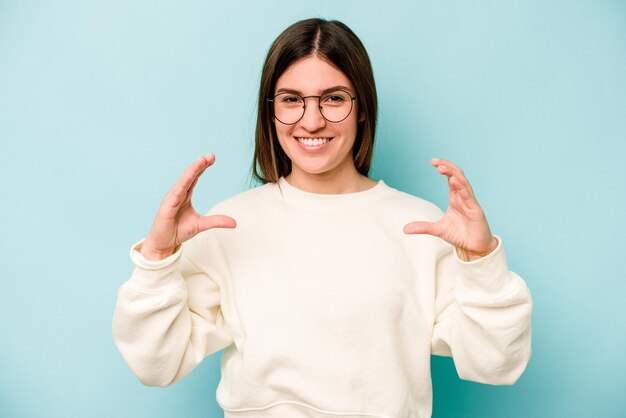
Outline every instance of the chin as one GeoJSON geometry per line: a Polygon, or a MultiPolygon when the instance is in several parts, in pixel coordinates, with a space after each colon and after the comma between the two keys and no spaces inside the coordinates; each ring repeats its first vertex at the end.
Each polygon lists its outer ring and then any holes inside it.
{"type": "Polygon", "coordinates": [[[331,171],[332,171],[332,167],[318,167],[320,166],[312,167],[308,167],[305,165],[292,164],[292,172],[293,174],[293,167],[295,166],[297,171],[299,171],[304,174],[315,175],[322,175],[331,171]]]}

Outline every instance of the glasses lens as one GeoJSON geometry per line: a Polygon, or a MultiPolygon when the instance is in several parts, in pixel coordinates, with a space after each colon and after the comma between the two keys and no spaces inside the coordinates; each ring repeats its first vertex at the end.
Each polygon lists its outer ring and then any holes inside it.
{"type": "Polygon", "coordinates": [[[352,98],[347,92],[340,90],[336,91],[330,92],[320,97],[320,105],[322,114],[329,122],[339,122],[347,118],[351,111],[352,107],[352,98]]]}
{"type": "MultiPolygon", "coordinates": [[[[319,106],[322,116],[327,120],[331,122],[338,122],[342,121],[348,117],[352,109],[352,98],[348,92],[341,90],[337,90],[325,94],[319,98],[319,106]]],[[[294,124],[302,118],[305,110],[305,99],[297,94],[287,93],[280,93],[273,98],[273,105],[274,115],[277,120],[285,124],[294,124]]],[[[308,96],[306,97],[316,98],[316,96],[308,96]]]]}
{"type": "Polygon", "coordinates": [[[304,100],[300,96],[288,93],[282,93],[275,96],[273,101],[274,109],[274,116],[281,122],[285,124],[294,124],[301,118],[304,112],[304,100]]]}

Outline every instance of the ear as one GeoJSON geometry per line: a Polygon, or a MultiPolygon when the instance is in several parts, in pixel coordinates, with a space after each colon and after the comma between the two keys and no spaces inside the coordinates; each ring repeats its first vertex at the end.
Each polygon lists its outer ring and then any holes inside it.
{"type": "Polygon", "coordinates": [[[365,121],[365,115],[362,111],[359,115],[358,123],[361,123],[365,121]]]}

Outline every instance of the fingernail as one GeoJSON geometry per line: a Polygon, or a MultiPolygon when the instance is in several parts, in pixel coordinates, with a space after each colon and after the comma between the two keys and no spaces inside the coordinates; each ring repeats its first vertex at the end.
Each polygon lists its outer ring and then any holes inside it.
{"type": "Polygon", "coordinates": [[[441,160],[438,158],[432,158],[431,161],[434,162],[438,162],[441,160]]]}

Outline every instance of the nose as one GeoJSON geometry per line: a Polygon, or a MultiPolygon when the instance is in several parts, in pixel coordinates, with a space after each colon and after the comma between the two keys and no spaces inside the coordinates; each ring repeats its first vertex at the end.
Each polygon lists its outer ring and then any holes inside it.
{"type": "Polygon", "coordinates": [[[326,121],[322,115],[321,110],[319,106],[319,99],[315,97],[309,97],[304,100],[308,100],[305,106],[304,114],[299,122],[300,126],[301,126],[308,131],[313,132],[325,127],[326,121]]]}

